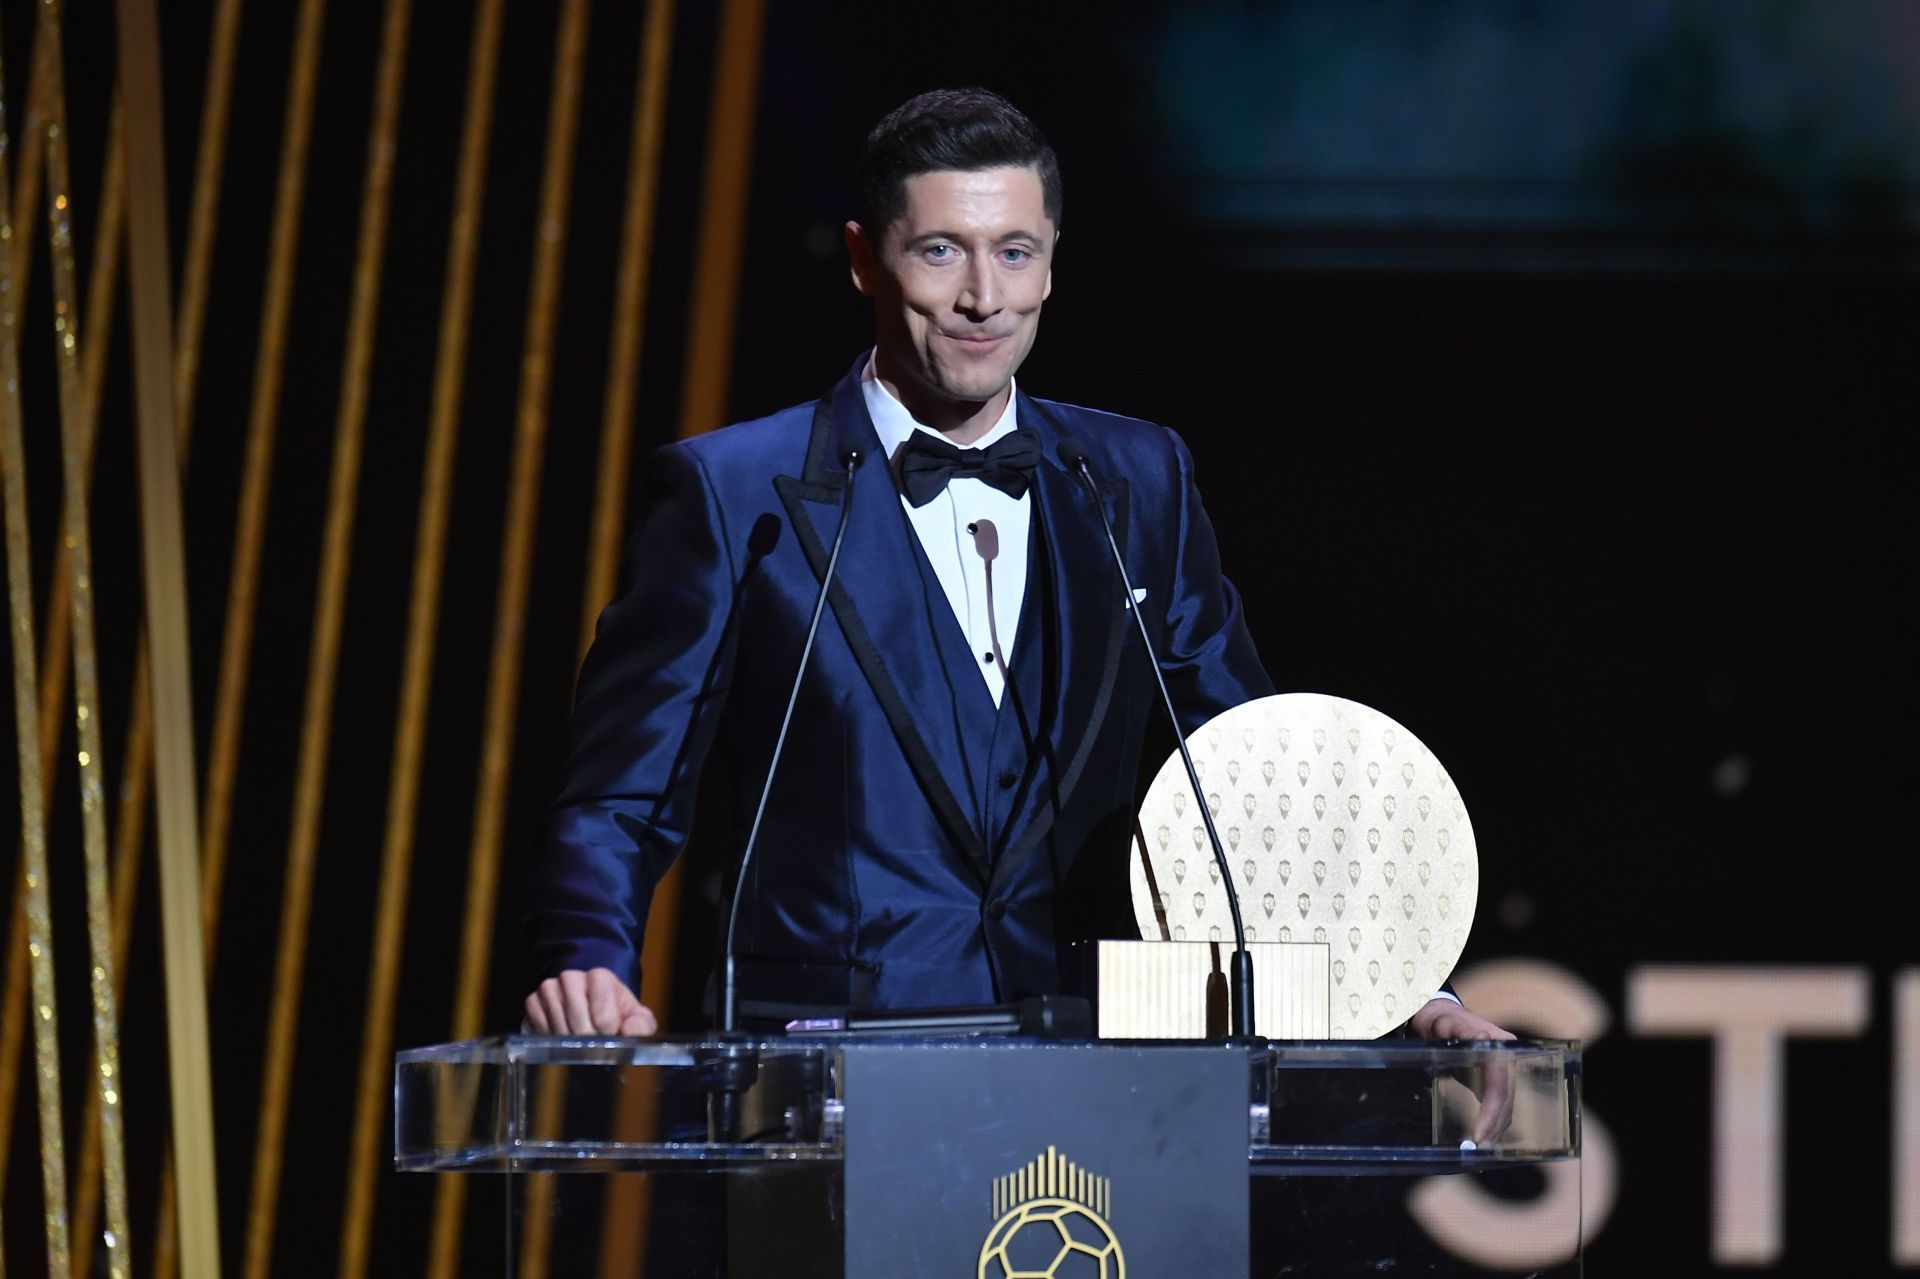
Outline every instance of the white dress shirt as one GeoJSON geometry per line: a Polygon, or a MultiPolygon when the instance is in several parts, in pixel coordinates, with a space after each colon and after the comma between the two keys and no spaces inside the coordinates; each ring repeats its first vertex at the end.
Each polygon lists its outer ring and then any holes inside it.
{"type": "MultiPolygon", "coordinates": [[[[941,585],[996,707],[1005,689],[1004,664],[1011,659],[1026,586],[1032,493],[1015,498],[976,478],[955,477],[938,497],[918,508],[901,498],[905,512],[941,585]],[[981,527],[986,526],[989,540],[997,535],[998,550],[990,569],[981,552],[981,527]]],[[[914,431],[924,431],[944,441],[946,437],[915,420],[903,404],[876,378],[871,358],[863,374],[862,391],[888,465],[895,466],[901,449],[914,431]]],[[[1015,395],[1010,393],[1005,410],[995,424],[970,447],[984,448],[1016,429],[1015,395]]]]}

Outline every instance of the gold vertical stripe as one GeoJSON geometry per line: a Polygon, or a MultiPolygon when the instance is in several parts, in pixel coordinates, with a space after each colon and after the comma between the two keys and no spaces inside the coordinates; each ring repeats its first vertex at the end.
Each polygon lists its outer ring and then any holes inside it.
{"type": "Polygon", "coordinates": [[[626,505],[627,480],[631,462],[632,419],[642,345],[659,176],[662,131],[669,74],[675,0],[652,0],[648,8],[635,86],[626,199],[611,338],[589,562],[584,591],[580,650],[583,658],[594,632],[597,615],[613,594],[626,505]]]}
{"type": "MultiPolygon", "coordinates": [[[[556,1190],[557,1173],[537,1172],[525,1174],[526,1197],[522,1218],[521,1250],[515,1275],[520,1279],[547,1279],[553,1228],[552,1200],[556,1190]]],[[[534,1091],[533,1135],[540,1141],[558,1141],[562,1134],[562,1122],[566,1107],[566,1070],[549,1068],[539,1072],[534,1091]]]]}
{"type": "MultiPolygon", "coordinates": [[[[191,434],[200,337],[203,327],[233,77],[240,0],[221,0],[214,22],[202,108],[185,264],[176,321],[173,367],[175,426],[183,482],[191,434]]],[[[144,632],[138,640],[116,823],[114,896],[116,955],[123,966],[131,931],[152,778],[152,699],[150,654],[144,632]]],[[[163,1156],[155,1250],[155,1273],[171,1274],[175,1259],[174,1209],[175,1187],[170,1141],[163,1156]]],[[[203,859],[201,883],[204,963],[211,964],[219,893],[219,878],[207,874],[203,859]]],[[[89,1150],[85,1147],[76,1222],[91,1222],[85,1159],[89,1150]]],[[[75,1252],[83,1273],[92,1240],[83,1229],[75,1252]]],[[[104,341],[88,344],[84,353],[90,365],[106,351],[104,341]]],[[[90,287],[88,315],[105,315],[90,287]]],[[[98,377],[94,377],[91,401],[98,404],[98,377]]]]}
{"type": "Polygon", "coordinates": [[[108,1273],[114,1279],[125,1279],[130,1270],[117,1002],[114,991],[104,774],[105,770],[94,612],[86,453],[91,452],[79,357],[81,323],[75,270],[60,26],[60,0],[47,0],[48,120],[46,155],[58,389],[61,421],[63,490],[74,674],[74,700],[82,821],[82,845],[95,1068],[107,1222],[108,1273]]]}
{"type": "MultiPolygon", "coordinates": [[[[25,926],[34,1009],[33,1021],[42,1146],[42,1172],[49,1275],[60,1276],[68,1272],[64,1153],[61,1141],[57,1024],[48,887],[36,661],[31,590],[31,566],[18,387],[18,305],[13,286],[12,254],[0,254],[0,486],[4,491],[10,616],[15,683],[16,729],[21,792],[22,860],[26,893],[25,926]]],[[[6,169],[7,135],[4,113],[4,76],[0,73],[0,220],[0,241],[12,242],[14,234],[6,169]]]]}
{"type": "MultiPolygon", "coordinates": [[[[41,803],[44,810],[51,803],[71,661],[68,551],[63,540],[57,544],[41,649],[39,737],[43,762],[41,803]]],[[[124,203],[124,167],[118,146],[121,107],[117,92],[110,113],[108,154],[103,171],[100,210],[85,315],[109,317],[117,286],[124,203]]],[[[23,916],[24,882],[16,897],[14,926],[8,947],[0,1040],[0,1181],[3,1185],[10,1153],[10,1124],[18,1077],[27,961],[23,916]]],[[[102,341],[84,347],[82,378],[87,413],[83,418],[83,474],[91,477],[99,399],[107,352],[104,325],[102,341]]],[[[88,1163],[88,1148],[98,1135],[85,1126],[78,1181],[76,1269],[84,1274],[88,1240],[82,1213],[95,1189],[90,1178],[98,1163],[88,1163]]],[[[15,238],[25,242],[37,219],[30,209],[15,238]]],[[[24,145],[21,163],[38,163],[43,151],[37,137],[30,158],[24,145]]],[[[15,290],[23,296],[18,253],[14,254],[15,290]]],[[[36,199],[40,188],[38,169],[31,187],[36,199]]],[[[36,30],[36,50],[44,37],[36,30]]]]}
{"type": "Polygon", "coordinates": [[[241,0],[220,0],[214,17],[198,137],[194,182],[175,330],[174,361],[175,412],[183,459],[191,424],[223,172],[241,0]]]}
{"type": "MultiPolygon", "coordinates": [[[[114,833],[112,896],[113,971],[115,998],[124,1000],[127,956],[129,949],[149,786],[150,770],[144,767],[129,775],[124,767],[115,821],[109,825],[114,833]]],[[[99,1093],[89,1092],[81,1131],[82,1145],[75,1176],[73,1252],[75,1274],[90,1275],[95,1223],[100,1195],[99,1093]]],[[[131,760],[137,751],[143,759],[150,760],[151,717],[130,718],[122,757],[131,760]]],[[[147,671],[143,648],[137,670],[144,680],[147,671]]],[[[90,341],[86,349],[90,353],[98,344],[90,341]]]]}
{"type": "MultiPolygon", "coordinates": [[[[636,74],[626,198],[589,563],[583,592],[580,651],[583,658],[594,634],[597,615],[612,596],[624,527],[632,445],[633,409],[640,363],[659,182],[661,142],[671,64],[675,0],[652,0],[648,6],[636,74]]],[[[601,1279],[637,1279],[645,1273],[645,1240],[651,1209],[652,1177],[617,1177],[608,1179],[600,1253],[601,1279]]],[[[677,864],[655,889],[654,901],[662,906],[651,914],[642,949],[640,999],[665,1023],[672,976],[680,877],[677,864]]],[[[632,1087],[621,1092],[620,1130],[651,1140],[657,1125],[656,1097],[649,1088],[632,1087]]]]}
{"type": "MultiPolygon", "coordinates": [[[[56,361],[62,443],[64,563],[79,748],[77,755],[83,824],[83,874],[90,957],[90,989],[95,1046],[96,1084],[101,1102],[109,1219],[125,1235],[126,1207],[123,1147],[119,1105],[117,1013],[111,983],[111,948],[107,930],[103,762],[99,721],[97,663],[92,621],[91,567],[85,472],[90,469],[91,433],[84,419],[78,360],[79,322],[70,215],[60,0],[43,0],[38,43],[45,115],[44,146],[53,284],[56,361]]],[[[110,1271],[117,1279],[125,1273],[123,1257],[110,1256],[110,1271]]]]}
{"type": "Polygon", "coordinates": [[[118,0],[116,31],[120,79],[126,102],[130,300],[147,636],[152,659],[162,943],[165,971],[172,1128],[180,1181],[180,1231],[184,1260],[194,1275],[217,1279],[220,1268],[202,934],[186,594],[177,435],[173,418],[172,347],[158,28],[152,0],[118,0]]]}
{"type": "MultiPolygon", "coordinates": [[[[43,170],[43,77],[40,65],[44,32],[36,20],[18,166],[19,184],[11,199],[11,258],[13,295],[23,300],[29,292],[43,170]]],[[[11,1129],[22,1050],[29,965],[26,916],[28,895],[24,857],[16,883],[11,926],[8,932],[5,992],[0,1013],[0,1186],[11,1155],[11,1129]]],[[[49,589],[50,597],[39,666],[39,731],[42,812],[51,802],[52,785],[58,770],[57,754],[70,663],[67,658],[70,612],[65,602],[65,560],[57,558],[49,589]]]]}
{"type": "Polygon", "coordinates": [[[246,450],[235,522],[234,545],[205,785],[204,851],[208,896],[216,901],[223,880],[239,752],[254,617],[284,365],[284,355],[295,282],[295,270],[326,0],[302,0],[298,17],[281,143],[272,228],[253,379],[246,450]]]}
{"type": "MultiPolygon", "coordinates": [[[[734,335],[733,314],[743,236],[762,25],[759,0],[730,0],[721,17],[709,118],[695,293],[690,305],[690,340],[683,381],[682,437],[720,425],[734,335]]],[[[596,613],[611,595],[628,463],[626,439],[632,412],[620,406],[616,393],[632,394],[610,381],[595,522],[595,558],[589,569],[581,650],[584,654],[596,613]]],[[[673,15],[670,0],[656,0],[649,13],[645,43],[634,144],[636,164],[644,145],[655,148],[655,157],[642,171],[656,182],[658,136],[664,107],[673,15]]],[[[643,946],[641,999],[660,1013],[671,986],[683,870],[677,861],[656,887],[643,946]]],[[[651,1184],[643,1179],[638,1186],[617,1189],[624,1212],[606,1216],[602,1273],[610,1278],[628,1257],[644,1260],[641,1231],[649,1217],[651,1184]]],[[[614,358],[613,375],[631,377],[638,365],[637,333],[632,358],[614,358]]],[[[630,186],[629,228],[640,194],[630,186]]],[[[644,244],[634,250],[644,270],[644,244]]],[[[649,229],[634,238],[651,239],[649,229]]]]}
{"type": "MultiPolygon", "coordinates": [[[[517,426],[494,624],[487,699],[471,841],[459,979],[454,1002],[451,1039],[462,1040],[478,1034],[489,975],[500,858],[524,634],[524,622],[546,432],[551,353],[559,298],[588,11],[586,0],[565,0],[559,19],[517,411],[517,426]]],[[[429,1273],[439,1279],[450,1279],[457,1267],[467,1178],[439,1179],[429,1273]]]]}
{"type": "Polygon", "coordinates": [[[728,0],[721,14],[703,186],[701,227],[697,252],[682,403],[681,437],[695,435],[722,425],[726,408],[749,179],[763,17],[761,0],[728,0]]]}
{"type": "MultiPolygon", "coordinates": [[[[176,430],[183,481],[191,434],[200,335],[203,329],[232,86],[240,0],[221,0],[215,19],[208,60],[184,271],[176,321],[173,370],[176,430]]],[[[138,638],[116,816],[113,895],[116,992],[124,992],[124,968],[138,886],[152,776],[152,710],[150,657],[144,633],[138,638]]],[[[97,418],[115,278],[110,266],[120,240],[116,219],[123,208],[124,155],[120,138],[121,104],[116,95],[101,209],[86,310],[95,335],[83,348],[84,378],[90,421],[97,418]]],[[[89,1273],[97,1192],[98,1137],[91,1094],[76,1182],[74,1259],[77,1273],[89,1273]]],[[[205,961],[211,963],[219,884],[202,867],[202,907],[205,961]]],[[[163,1157],[160,1218],[166,1223],[170,1267],[174,1192],[170,1142],[163,1157]]]]}
{"type": "Polygon", "coordinates": [[[44,84],[41,63],[44,32],[36,20],[29,66],[29,75],[16,172],[18,184],[11,206],[13,234],[11,249],[13,287],[16,297],[24,299],[29,291],[42,178],[44,84]]]}
{"type": "Polygon", "coordinates": [[[377,903],[339,1270],[342,1279],[356,1279],[366,1273],[378,1179],[389,1166],[384,1143],[392,1130],[382,1126],[392,1094],[392,1026],[406,912],[455,455],[471,316],[473,270],[477,252],[501,30],[501,0],[482,0],[475,18],[459,167],[451,221],[428,441],[422,485],[407,636],[389,786],[380,889],[377,903]]]}
{"type": "MultiPolygon", "coordinates": [[[[237,768],[262,548],[306,178],[306,163],[315,105],[325,0],[302,0],[292,49],[271,232],[254,367],[246,449],[235,520],[234,545],[205,784],[203,843],[204,874],[202,903],[208,961],[212,962],[237,768]]],[[[156,1279],[171,1279],[176,1263],[171,1164],[163,1172],[159,1221],[154,1248],[156,1279]]],[[[231,20],[223,9],[222,25],[231,20]]]]}
{"type": "Polygon", "coordinates": [[[411,0],[388,0],[376,73],[375,106],[370,131],[323,542],[285,878],[245,1254],[247,1279],[265,1279],[270,1267],[301,990],[310,919],[312,877],[319,832],[368,393],[400,102],[411,0]]]}
{"type": "MultiPolygon", "coordinates": [[[[110,340],[124,222],[123,104],[117,91],[111,104],[106,153],[86,303],[79,314],[88,320],[88,336],[81,346],[78,375],[77,488],[84,500],[90,491],[105,356],[110,340]]],[[[124,1161],[108,1157],[103,1179],[103,1147],[119,1128],[118,1106],[103,1110],[107,1094],[120,1092],[117,1082],[111,1089],[104,1086],[88,1091],[73,1189],[73,1261],[75,1274],[91,1274],[95,1222],[103,1188],[111,1204],[116,1183],[120,1191],[119,1228],[110,1210],[108,1229],[116,1241],[126,1244],[124,1161]]],[[[95,776],[90,783],[82,770],[83,804],[99,803],[102,903],[114,901],[114,908],[101,910],[101,939],[92,939],[110,955],[106,985],[116,1005],[122,988],[120,932],[116,931],[117,900],[106,888],[106,844],[99,720],[97,689],[92,700],[82,694],[79,705],[92,705],[92,713],[80,715],[79,738],[91,758],[95,776]],[[91,728],[94,746],[84,746],[91,728]]],[[[126,1263],[109,1258],[110,1274],[126,1274],[126,1263]]],[[[71,248],[66,253],[67,292],[71,293],[71,248]]],[[[89,926],[93,926],[93,885],[89,882],[89,926]]],[[[57,571],[72,574],[71,563],[63,563],[57,571]]],[[[76,519],[69,500],[65,521],[76,519]]],[[[81,645],[80,630],[74,628],[74,643],[81,645]]],[[[84,529],[86,516],[77,517],[84,529]]],[[[95,816],[83,815],[91,825],[95,816]]]]}

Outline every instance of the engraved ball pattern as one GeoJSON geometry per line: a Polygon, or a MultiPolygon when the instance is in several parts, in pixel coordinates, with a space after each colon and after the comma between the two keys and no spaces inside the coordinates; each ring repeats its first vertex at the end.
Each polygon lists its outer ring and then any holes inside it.
{"type": "MultiPolygon", "coordinates": [[[[1393,719],[1360,703],[1324,694],[1292,693],[1257,699],[1216,716],[1187,740],[1238,889],[1248,941],[1323,942],[1329,946],[1329,1034],[1336,1039],[1372,1039],[1399,1025],[1431,997],[1460,959],[1473,917],[1479,888],[1476,845],[1465,805],[1446,770],[1422,742],[1393,719]]],[[[1232,941],[1231,910],[1177,751],[1159,770],[1142,805],[1131,866],[1132,896],[1142,938],[1180,941],[1232,941]]]]}
{"type": "Polygon", "coordinates": [[[1125,1257],[1108,1224],[1085,1206],[1054,1197],[1021,1204],[994,1225],[981,1254],[978,1270],[981,1279],[1125,1279],[1125,1257]]]}

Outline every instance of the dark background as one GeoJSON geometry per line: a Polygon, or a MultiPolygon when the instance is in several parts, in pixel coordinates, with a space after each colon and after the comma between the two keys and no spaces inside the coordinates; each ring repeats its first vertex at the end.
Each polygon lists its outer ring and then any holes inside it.
{"type": "MultiPolygon", "coordinates": [[[[1913,957],[1908,889],[1912,627],[1906,623],[1914,408],[1920,345],[1913,179],[1881,136],[1918,123],[1897,95],[1859,109],[1861,76],[1847,60],[1802,61],[1792,23],[1812,6],[1760,6],[1784,25],[1814,140],[1784,154],[1746,143],[1755,108],[1741,69],[1714,52],[1751,35],[1732,8],[1710,4],[1619,6],[1641,60],[1616,66],[1558,34],[1602,19],[1547,5],[1378,5],[1316,37],[1332,43],[1288,44],[1326,5],[1200,6],[1224,21],[1271,21],[1268,60],[1242,58],[1268,78],[1228,94],[1209,117],[1203,89],[1220,68],[1180,61],[1179,8],[783,2],[769,7],[729,402],[729,420],[822,393],[866,344],[838,235],[858,139],[882,112],[921,88],[983,83],[1033,115],[1062,154],[1068,197],[1056,277],[1041,337],[1021,383],[1038,394],[1167,422],[1186,437],[1256,640],[1280,688],[1331,692],[1377,706],[1413,730],[1446,762],[1473,812],[1483,892],[1465,965],[1513,955],[1552,961],[1593,987],[1617,1019],[1589,1059],[1588,1100],[1620,1148],[1619,1200],[1589,1249],[1602,1272],[1646,1270],[1652,1257],[1708,1271],[1710,1050],[1703,1042],[1635,1039],[1624,1020],[1626,977],[1650,962],[1843,964],[1868,968],[1874,1018],[1864,1038],[1788,1051],[1786,1273],[1873,1273],[1888,1259],[1889,988],[1913,957]],[[1356,179],[1282,150],[1206,150],[1192,121],[1213,119],[1222,135],[1259,137],[1246,102],[1305,103],[1317,68],[1371,40],[1420,73],[1433,58],[1435,133],[1457,138],[1462,92],[1487,96],[1467,122],[1553,116],[1561,86],[1616,79],[1615,121],[1633,146],[1596,144],[1562,167],[1488,146],[1387,156],[1367,172],[1371,204],[1330,215],[1356,179]],[[1528,78],[1448,69],[1446,30],[1506,25],[1530,57],[1528,78]],[[1548,214],[1515,220],[1503,191],[1548,192],[1548,214]],[[1265,192],[1241,215],[1221,192],[1265,192]],[[1817,161],[1843,152],[1855,167],[1837,175],[1817,161]]],[[[464,5],[423,4],[414,13],[306,978],[276,1273],[332,1268],[382,831],[470,18],[464,5]]],[[[375,5],[334,5],[328,15],[220,949],[211,976],[223,1226],[233,1261],[243,1232],[286,839],[381,14],[375,5]]],[[[401,1047],[446,1039],[463,892],[552,57],[554,9],[509,5],[396,1039],[401,1047]]],[[[556,774],[573,681],[640,6],[595,7],[569,224],[489,1021],[516,1022],[521,976],[515,896],[556,774]]],[[[206,745],[278,152],[293,5],[253,5],[244,22],[186,506],[198,728],[206,745]]],[[[637,458],[678,424],[717,14],[684,5],[677,24],[638,410],[637,458]]],[[[123,323],[115,343],[94,498],[109,766],[117,768],[139,608],[130,411],[123,323]]],[[[124,1007],[136,1251],[150,1239],[166,1104],[158,950],[149,868],[124,1007]]],[[[44,246],[21,313],[37,600],[44,601],[57,515],[58,450],[44,246]]],[[[74,207],[85,279],[114,51],[110,7],[74,5],[67,17],[74,207]]],[[[176,255],[184,239],[210,4],[165,6],[168,159],[176,255]]],[[[383,1174],[376,1273],[417,1273],[424,1253],[431,1179],[383,1174]]],[[[30,1076],[23,1075],[7,1176],[7,1252],[31,1256],[38,1230],[30,1076]]],[[[1874,69],[1910,95],[1920,79],[1920,47],[1883,5],[1823,6],[1822,30],[1892,33],[1874,69]]],[[[69,775],[52,830],[61,945],[79,947],[78,809],[69,775]]],[[[34,6],[3,6],[8,124],[19,129],[34,6]]],[[[70,1110],[84,1083],[85,981],[63,989],[70,1110]]],[[[709,938],[695,891],[682,930],[682,986],[696,986],[709,938]]],[[[1338,156],[1341,130],[1380,132],[1380,120],[1309,119],[1338,156]]]]}

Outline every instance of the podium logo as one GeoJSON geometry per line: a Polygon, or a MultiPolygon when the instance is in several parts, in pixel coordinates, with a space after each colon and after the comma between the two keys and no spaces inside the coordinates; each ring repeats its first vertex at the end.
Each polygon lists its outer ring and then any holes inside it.
{"type": "Polygon", "coordinates": [[[978,1279],[1124,1279],[1126,1272],[1123,1250],[1106,1218],[1111,1210],[1111,1183],[1072,1164],[1052,1147],[1025,1167],[995,1180],[993,1191],[995,1222],[982,1245],[977,1270],[978,1279]]]}

